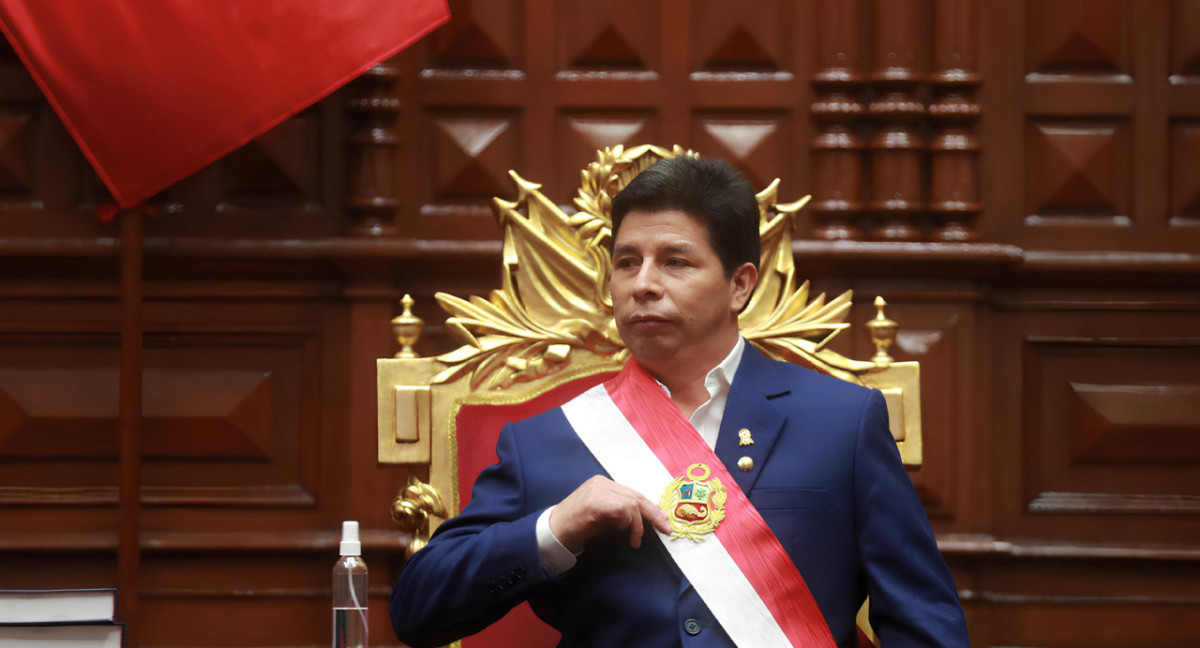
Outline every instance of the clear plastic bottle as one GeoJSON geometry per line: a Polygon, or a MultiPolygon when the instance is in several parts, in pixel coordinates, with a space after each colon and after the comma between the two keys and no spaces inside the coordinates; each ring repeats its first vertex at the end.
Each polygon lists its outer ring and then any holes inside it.
{"type": "Polygon", "coordinates": [[[366,564],[362,559],[358,523],[354,521],[344,521],[342,527],[342,539],[340,545],[340,556],[333,569],[333,648],[369,648],[369,633],[367,600],[368,572],[366,564]]]}

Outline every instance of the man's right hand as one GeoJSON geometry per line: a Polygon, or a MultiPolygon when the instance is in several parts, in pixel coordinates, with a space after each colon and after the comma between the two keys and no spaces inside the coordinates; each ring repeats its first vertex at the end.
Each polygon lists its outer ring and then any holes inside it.
{"type": "Polygon", "coordinates": [[[666,514],[658,506],[637,492],[606,477],[597,475],[590,478],[554,507],[549,520],[550,528],[556,538],[566,547],[576,553],[582,549],[586,541],[604,533],[616,530],[629,530],[629,543],[634,548],[640,547],[644,531],[644,519],[663,534],[672,532],[666,514]]]}

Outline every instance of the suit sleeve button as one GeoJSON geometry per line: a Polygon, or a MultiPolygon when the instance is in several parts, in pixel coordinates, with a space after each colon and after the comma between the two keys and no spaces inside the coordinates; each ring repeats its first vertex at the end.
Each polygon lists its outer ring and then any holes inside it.
{"type": "Polygon", "coordinates": [[[701,631],[701,626],[699,622],[694,619],[687,619],[684,624],[684,629],[687,634],[693,636],[698,635],[701,631]]]}

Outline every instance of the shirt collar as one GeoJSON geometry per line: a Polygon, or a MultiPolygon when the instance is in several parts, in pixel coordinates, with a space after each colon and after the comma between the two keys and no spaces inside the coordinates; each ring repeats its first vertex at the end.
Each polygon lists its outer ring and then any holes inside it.
{"type": "Polygon", "coordinates": [[[745,344],[744,338],[739,333],[737,341],[732,349],[722,362],[707,373],[705,380],[705,387],[712,399],[719,394],[727,393],[742,358],[745,344]]]}
{"type": "MultiPolygon", "coordinates": [[[[707,373],[704,382],[704,386],[710,397],[710,401],[718,395],[727,394],[744,353],[745,341],[740,332],[733,348],[721,362],[707,373]]],[[[656,378],[655,381],[670,395],[670,389],[656,378]]]]}

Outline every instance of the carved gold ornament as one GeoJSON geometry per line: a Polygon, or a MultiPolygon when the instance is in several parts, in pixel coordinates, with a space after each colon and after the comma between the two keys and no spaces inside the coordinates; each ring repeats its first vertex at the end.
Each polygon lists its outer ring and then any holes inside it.
{"type": "Polygon", "coordinates": [[[393,521],[401,530],[411,534],[412,538],[408,546],[406,555],[410,556],[427,544],[430,533],[429,522],[430,516],[446,517],[447,510],[439,492],[432,486],[410,475],[408,486],[392,501],[391,516],[393,521]]]}
{"type": "MultiPolygon", "coordinates": [[[[650,144],[627,149],[619,146],[598,151],[597,159],[581,172],[581,186],[574,202],[579,211],[569,215],[539,191],[541,186],[509,171],[519,190],[516,202],[494,199],[504,236],[502,286],[484,299],[475,295],[466,300],[440,292],[435,298],[450,315],[446,327],[466,344],[436,359],[448,367],[433,378],[435,385],[469,376],[471,389],[493,390],[542,377],[568,367],[573,350],[586,349],[597,356],[623,360],[627,352],[615,326],[609,289],[612,197],[645,168],[659,159],[698,154],[675,146],[671,151],[650,144]]],[[[826,303],[823,292],[810,300],[808,281],[798,285],[791,247],[794,218],[809,198],[786,204],[776,203],[778,179],[757,195],[762,241],[760,281],[740,319],[741,334],[773,358],[802,363],[846,380],[861,383],[856,373],[873,370],[875,363],[850,360],[823,347],[848,324],[844,321],[851,304],[851,290],[826,303]]]]}

